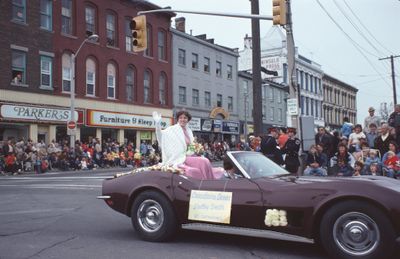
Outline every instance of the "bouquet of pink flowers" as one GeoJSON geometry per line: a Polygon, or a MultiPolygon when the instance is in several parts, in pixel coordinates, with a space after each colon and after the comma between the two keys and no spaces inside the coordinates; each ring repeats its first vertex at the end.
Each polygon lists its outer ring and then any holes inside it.
{"type": "Polygon", "coordinates": [[[203,145],[199,143],[194,141],[194,142],[188,145],[187,148],[186,155],[196,155],[200,156],[203,155],[204,151],[204,149],[203,145]]]}

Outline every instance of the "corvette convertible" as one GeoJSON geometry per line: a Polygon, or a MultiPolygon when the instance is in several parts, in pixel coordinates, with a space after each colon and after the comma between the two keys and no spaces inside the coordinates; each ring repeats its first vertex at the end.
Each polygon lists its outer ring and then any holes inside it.
{"type": "Polygon", "coordinates": [[[184,229],[287,240],[314,243],[323,246],[332,258],[387,258],[393,256],[399,248],[400,232],[400,181],[380,176],[333,177],[293,176],[260,153],[244,151],[234,151],[226,154],[228,160],[236,171],[234,178],[227,174],[209,179],[184,175],[183,171],[170,167],[156,166],[138,169],[128,173],[117,174],[111,179],[103,180],[101,199],[111,208],[130,217],[135,230],[141,239],[157,242],[168,240],[180,229],[184,229]]]}

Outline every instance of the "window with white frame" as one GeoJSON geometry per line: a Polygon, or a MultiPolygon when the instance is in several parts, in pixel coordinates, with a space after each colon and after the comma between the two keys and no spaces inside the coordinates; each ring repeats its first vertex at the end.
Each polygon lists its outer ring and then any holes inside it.
{"type": "Polygon", "coordinates": [[[96,92],[96,63],[94,59],[90,58],[89,57],[86,61],[86,95],[89,96],[95,96],[96,92]]]}
{"type": "Polygon", "coordinates": [[[223,105],[223,103],[222,94],[217,94],[217,107],[222,107],[223,105]]]}
{"type": "Polygon", "coordinates": [[[205,107],[211,107],[211,92],[207,91],[205,91],[205,107]]]}
{"type": "Polygon", "coordinates": [[[70,92],[71,90],[71,84],[72,76],[71,72],[72,64],[72,58],[70,54],[64,53],[62,56],[62,92],[70,92]]]}
{"type": "Polygon", "coordinates": [[[135,70],[132,66],[128,66],[127,70],[126,71],[126,97],[127,101],[133,101],[135,96],[134,97],[135,90],[134,92],[135,80],[135,70]]]}
{"type": "Polygon", "coordinates": [[[204,67],[203,69],[205,73],[209,73],[210,71],[210,58],[206,57],[204,57],[204,67]]]}
{"type": "Polygon", "coordinates": [[[52,88],[52,58],[47,56],[41,56],[41,86],[47,88],[52,88]]]}
{"type": "Polygon", "coordinates": [[[72,34],[72,0],[61,0],[61,29],[62,33],[70,35],[72,34]]]}
{"type": "Polygon", "coordinates": [[[198,63],[198,54],[194,53],[192,53],[192,69],[196,69],[197,70],[199,66],[198,63]]]}
{"type": "Polygon", "coordinates": [[[216,76],[221,77],[222,75],[222,63],[220,61],[216,61],[216,76]]]}
{"type": "Polygon", "coordinates": [[[151,87],[152,83],[151,74],[150,70],[146,69],[146,71],[144,73],[144,94],[143,99],[144,97],[144,103],[151,103],[151,87]]]}
{"type": "Polygon", "coordinates": [[[228,111],[233,111],[233,97],[232,96],[228,96],[227,102],[229,103],[227,103],[228,107],[228,111]]]}
{"type": "Polygon", "coordinates": [[[40,27],[47,30],[52,30],[52,0],[41,0],[40,3],[40,12],[41,18],[40,23],[40,27]]]}
{"type": "Polygon", "coordinates": [[[114,64],[110,63],[107,66],[107,98],[111,99],[115,99],[116,97],[115,92],[116,94],[116,68],[114,64]]]}
{"type": "Polygon", "coordinates": [[[96,25],[95,27],[96,15],[95,10],[94,8],[90,6],[86,6],[85,9],[85,13],[86,31],[86,36],[90,36],[94,34],[96,34],[96,25]]]}
{"type": "Polygon", "coordinates": [[[158,58],[161,60],[166,60],[166,33],[163,31],[158,31],[158,58]]]}
{"type": "Polygon", "coordinates": [[[233,71],[232,65],[227,65],[227,79],[232,79],[233,77],[232,71],[233,71]]]}
{"type": "Polygon", "coordinates": [[[12,72],[11,79],[13,84],[25,84],[26,82],[26,53],[22,51],[14,50],[12,50],[12,72]]]}
{"type": "Polygon", "coordinates": [[[182,86],[179,86],[179,104],[186,104],[186,87],[182,86]]]}
{"type": "Polygon", "coordinates": [[[26,23],[26,1],[24,0],[12,0],[12,20],[15,21],[26,23]]]}
{"type": "Polygon", "coordinates": [[[197,89],[192,89],[192,105],[194,106],[198,106],[199,104],[199,90],[197,89]]]}
{"type": "Polygon", "coordinates": [[[107,45],[109,46],[113,46],[113,47],[117,46],[116,33],[116,17],[114,14],[108,13],[106,16],[106,29],[107,45]]]}
{"type": "Polygon", "coordinates": [[[166,93],[167,77],[165,73],[163,71],[160,75],[159,82],[159,100],[161,105],[165,105],[166,103],[166,93]]]}
{"type": "Polygon", "coordinates": [[[182,66],[186,66],[186,51],[183,49],[178,49],[178,64],[182,66]]]}
{"type": "Polygon", "coordinates": [[[125,18],[125,47],[126,51],[131,52],[133,51],[133,47],[132,42],[133,38],[132,37],[132,32],[130,28],[130,26],[131,18],[125,18]]]}

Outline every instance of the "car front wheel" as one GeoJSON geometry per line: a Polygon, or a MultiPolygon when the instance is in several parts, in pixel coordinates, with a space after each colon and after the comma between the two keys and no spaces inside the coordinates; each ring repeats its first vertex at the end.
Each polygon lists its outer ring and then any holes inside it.
{"type": "Polygon", "coordinates": [[[392,224],[386,215],[378,208],[364,201],[348,201],[337,204],[329,209],[325,214],[322,219],[320,227],[320,240],[322,244],[328,252],[334,258],[387,258],[393,254],[395,246],[395,233],[392,224]]]}
{"type": "Polygon", "coordinates": [[[177,221],[170,201],[161,193],[154,191],[146,191],[139,194],[133,203],[131,211],[131,220],[134,228],[142,239],[149,241],[158,242],[165,241],[172,237],[177,228],[177,221]]]}

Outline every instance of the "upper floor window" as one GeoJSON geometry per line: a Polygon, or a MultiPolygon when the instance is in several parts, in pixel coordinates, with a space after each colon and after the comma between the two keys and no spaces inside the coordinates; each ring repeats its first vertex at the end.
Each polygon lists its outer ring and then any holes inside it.
{"type": "Polygon", "coordinates": [[[70,35],[72,34],[72,0],[62,0],[61,3],[62,6],[61,11],[61,29],[62,33],[64,33],[70,35]]]}
{"type": "Polygon", "coordinates": [[[132,32],[130,28],[130,26],[131,18],[126,18],[125,21],[125,41],[126,51],[132,52],[133,50],[132,40],[133,40],[132,36],[132,32]]]}
{"type": "Polygon", "coordinates": [[[153,46],[152,29],[151,25],[149,24],[148,23],[146,27],[147,33],[147,47],[144,54],[146,55],[144,56],[152,57],[153,55],[152,46],[153,46]]]}
{"type": "Polygon", "coordinates": [[[41,56],[41,86],[45,88],[52,88],[52,58],[47,56],[41,56]]]}
{"type": "Polygon", "coordinates": [[[40,3],[40,9],[41,18],[40,23],[41,28],[47,29],[48,30],[52,30],[52,0],[41,0],[40,3]]]}
{"type": "Polygon", "coordinates": [[[280,90],[278,90],[277,93],[278,97],[277,95],[277,101],[278,103],[282,103],[282,101],[283,97],[282,99],[283,92],[280,90]]]}
{"type": "Polygon", "coordinates": [[[232,96],[228,96],[228,109],[229,111],[233,111],[233,97],[232,96]]]}
{"type": "Polygon", "coordinates": [[[204,69],[203,67],[204,72],[209,73],[210,71],[210,58],[206,57],[204,57],[204,69]]]}
{"type": "Polygon", "coordinates": [[[186,66],[186,51],[183,49],[178,49],[178,64],[184,66],[186,66]]]}
{"type": "Polygon", "coordinates": [[[115,65],[110,63],[110,64],[107,65],[107,98],[114,99],[116,98],[116,94],[115,96],[116,90],[116,69],[115,65]]]}
{"type": "Polygon", "coordinates": [[[205,106],[207,107],[211,107],[211,93],[207,91],[205,91],[205,106]]]}
{"type": "Polygon", "coordinates": [[[199,105],[199,90],[197,89],[192,89],[192,105],[197,106],[199,105]]]}
{"type": "Polygon", "coordinates": [[[96,24],[95,26],[96,18],[96,12],[94,8],[90,6],[88,6],[85,8],[85,12],[86,30],[86,35],[89,36],[96,34],[96,24]]]}
{"type": "Polygon", "coordinates": [[[22,51],[12,50],[12,80],[11,84],[26,84],[26,53],[22,51]]]}
{"type": "Polygon", "coordinates": [[[270,120],[273,121],[274,121],[275,118],[273,117],[275,117],[274,112],[274,107],[270,107],[269,112],[270,110],[270,120]]]}
{"type": "Polygon", "coordinates": [[[152,83],[151,76],[151,72],[147,69],[144,74],[144,103],[151,103],[151,87],[152,83]]]}
{"type": "Polygon", "coordinates": [[[222,76],[222,63],[218,61],[216,61],[216,75],[220,77],[222,76]]]}
{"type": "Polygon", "coordinates": [[[135,80],[135,71],[133,67],[129,66],[126,71],[126,97],[127,101],[133,101],[135,96],[134,94],[135,80]]]}
{"type": "Polygon", "coordinates": [[[194,53],[192,53],[192,69],[196,69],[197,71],[198,67],[198,54],[194,53]]]}
{"type": "Polygon", "coordinates": [[[96,63],[94,59],[90,58],[89,57],[86,61],[86,95],[91,96],[95,96],[96,92],[96,63]]]}
{"type": "Polygon", "coordinates": [[[107,14],[106,19],[106,27],[107,41],[107,45],[110,46],[117,46],[116,37],[116,22],[115,15],[111,14],[107,14]]]}
{"type": "Polygon", "coordinates": [[[270,95],[269,93],[269,98],[270,102],[273,102],[274,100],[274,90],[271,86],[269,89],[270,95]]]}
{"type": "Polygon", "coordinates": [[[167,80],[166,75],[163,71],[160,75],[159,82],[159,100],[161,105],[165,105],[166,103],[166,88],[167,80]]]}
{"type": "Polygon", "coordinates": [[[70,92],[71,90],[71,83],[72,77],[71,73],[72,63],[72,59],[70,54],[64,53],[62,56],[62,92],[70,92]]]}
{"type": "Polygon", "coordinates": [[[186,104],[186,87],[182,86],[179,86],[179,104],[186,104]]]}
{"type": "Polygon", "coordinates": [[[166,60],[166,35],[164,31],[158,31],[158,58],[161,60],[166,60]]]}
{"type": "MultiPolygon", "coordinates": [[[[288,82],[288,67],[286,63],[284,63],[283,66],[283,83],[287,84],[288,82]]],[[[297,73],[298,75],[298,71],[297,69],[297,73]]]]}
{"type": "Polygon", "coordinates": [[[283,118],[283,113],[282,108],[278,108],[277,111],[278,115],[277,113],[278,121],[281,122],[282,122],[283,118]]]}
{"type": "Polygon", "coordinates": [[[217,94],[217,107],[222,107],[223,104],[222,99],[222,94],[217,94]]]}
{"type": "Polygon", "coordinates": [[[12,0],[12,20],[20,22],[26,23],[26,1],[24,0],[12,0]]]}
{"type": "Polygon", "coordinates": [[[227,65],[227,77],[228,79],[232,79],[233,78],[232,69],[233,71],[232,65],[227,65]]]}

